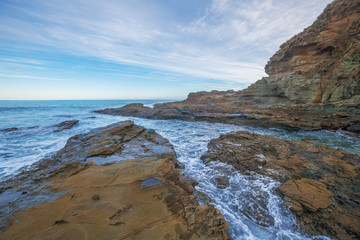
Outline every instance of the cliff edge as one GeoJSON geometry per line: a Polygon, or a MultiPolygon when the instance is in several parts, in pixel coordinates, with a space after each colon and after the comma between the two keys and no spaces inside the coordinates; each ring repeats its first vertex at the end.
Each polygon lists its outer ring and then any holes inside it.
{"type": "Polygon", "coordinates": [[[325,8],[323,12],[313,24],[302,32],[293,37],[285,43],[281,45],[279,50],[270,59],[265,67],[265,70],[269,77],[265,77],[252,85],[247,90],[255,96],[264,97],[276,97],[285,99],[297,104],[311,103],[316,104],[334,105],[338,107],[358,107],[360,103],[360,0],[335,0],[325,8]]]}

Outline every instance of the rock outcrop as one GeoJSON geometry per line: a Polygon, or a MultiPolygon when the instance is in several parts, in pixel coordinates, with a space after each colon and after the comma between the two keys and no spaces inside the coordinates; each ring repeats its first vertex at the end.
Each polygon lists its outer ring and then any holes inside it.
{"type": "Polygon", "coordinates": [[[243,98],[237,96],[238,92],[216,92],[214,93],[198,93],[204,96],[194,101],[190,95],[197,95],[197,93],[190,94],[188,99],[181,102],[177,102],[157,104],[152,108],[146,107],[141,104],[130,104],[120,108],[110,108],[94,111],[97,113],[114,115],[129,116],[153,119],[176,119],[188,121],[199,121],[216,122],[240,125],[269,128],[276,128],[294,131],[301,130],[330,130],[335,131],[340,129],[360,134],[360,115],[348,114],[341,112],[310,111],[301,107],[294,106],[289,108],[277,107],[260,107],[243,100],[243,98]],[[221,97],[214,99],[212,95],[220,95],[221,97]]]}
{"type": "Polygon", "coordinates": [[[193,189],[190,183],[182,179],[176,166],[181,166],[170,143],[155,132],[136,125],[129,120],[93,130],[86,134],[79,134],[69,139],[65,147],[49,159],[45,159],[34,165],[30,170],[24,171],[14,178],[2,183],[0,191],[0,217],[2,232],[0,239],[119,239],[230,239],[227,233],[228,225],[221,213],[211,205],[200,206],[193,194],[193,189]]]}
{"type": "Polygon", "coordinates": [[[360,40],[359,36],[360,30],[360,0],[336,0],[327,6],[324,11],[312,25],[280,46],[280,50],[272,57],[265,67],[265,71],[270,77],[266,77],[249,87],[247,90],[256,96],[275,97],[290,100],[290,102],[303,104],[307,103],[335,105],[339,107],[359,107],[360,103],[360,40]]]}
{"type": "Polygon", "coordinates": [[[28,209],[14,217],[10,225],[0,237],[2,239],[154,239],[230,239],[226,232],[228,226],[221,213],[211,205],[200,206],[192,194],[192,187],[186,182],[182,181],[179,177],[179,171],[175,169],[173,163],[166,159],[136,159],[102,166],[91,166],[68,164],[65,171],[50,178],[55,184],[51,187],[59,191],[69,191],[57,199],[42,205],[28,209]]]}
{"type": "Polygon", "coordinates": [[[65,121],[60,123],[53,126],[51,127],[55,127],[54,132],[60,132],[67,129],[71,129],[73,127],[77,124],[78,124],[79,120],[67,120],[69,121],[65,121]]]}
{"type": "Polygon", "coordinates": [[[325,235],[337,239],[359,239],[360,235],[360,156],[337,149],[333,149],[322,146],[318,146],[307,140],[297,142],[279,139],[272,136],[264,136],[247,132],[234,132],[220,136],[218,139],[211,140],[208,146],[208,153],[201,157],[205,163],[212,161],[221,161],[232,165],[237,170],[245,174],[255,173],[268,176],[282,183],[277,192],[284,197],[284,204],[297,214],[297,220],[301,228],[306,232],[312,235],[325,235]]]}

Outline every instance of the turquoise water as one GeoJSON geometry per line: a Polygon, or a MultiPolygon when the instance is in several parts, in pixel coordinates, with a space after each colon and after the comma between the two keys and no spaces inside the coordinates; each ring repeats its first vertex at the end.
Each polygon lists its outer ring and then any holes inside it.
{"type": "Polygon", "coordinates": [[[141,125],[148,129],[153,129],[166,138],[174,145],[178,158],[185,166],[184,173],[191,177],[199,182],[197,189],[205,193],[211,198],[214,205],[220,209],[230,224],[229,232],[234,239],[310,239],[299,232],[294,215],[282,205],[282,199],[273,191],[280,183],[268,178],[256,175],[250,176],[245,176],[233,171],[231,166],[219,162],[215,162],[208,166],[204,165],[200,159],[201,155],[207,152],[207,145],[210,140],[230,131],[245,130],[262,134],[270,134],[284,139],[297,140],[304,138],[335,148],[341,148],[354,153],[360,153],[360,140],[346,135],[341,132],[318,131],[314,132],[288,132],[276,129],[264,129],[215,123],[197,122],[187,122],[176,120],[151,120],[127,117],[103,115],[92,113],[93,110],[102,109],[108,107],[119,107],[132,102],[141,102],[150,106],[160,100],[136,101],[115,100],[113,101],[0,101],[0,129],[16,127],[20,130],[9,132],[0,132],[0,179],[7,178],[16,173],[21,167],[25,167],[47,156],[53,154],[64,146],[68,138],[79,133],[85,133],[94,128],[129,119],[133,120],[136,124],[141,125]],[[80,120],[78,124],[71,129],[55,133],[53,125],[72,119],[80,120]],[[223,189],[216,188],[215,178],[225,175],[229,178],[229,186],[223,189]]]}

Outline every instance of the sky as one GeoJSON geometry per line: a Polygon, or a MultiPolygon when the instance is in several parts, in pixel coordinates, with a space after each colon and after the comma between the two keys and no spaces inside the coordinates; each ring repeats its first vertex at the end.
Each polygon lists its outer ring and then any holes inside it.
{"type": "Polygon", "coordinates": [[[190,92],[215,90],[242,89],[265,76],[264,67],[271,56],[278,50],[280,45],[310,25],[332,0],[131,0],[30,0],[0,0],[0,100],[121,99],[184,99],[190,92]]]}

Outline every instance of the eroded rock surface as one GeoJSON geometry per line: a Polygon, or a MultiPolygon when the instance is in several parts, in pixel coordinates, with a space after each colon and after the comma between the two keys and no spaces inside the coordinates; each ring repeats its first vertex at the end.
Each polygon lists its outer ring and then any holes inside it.
{"type": "Polygon", "coordinates": [[[200,206],[193,195],[193,182],[183,180],[176,168],[182,166],[177,160],[172,144],[155,132],[136,125],[129,120],[93,130],[85,134],[79,134],[69,139],[65,147],[52,157],[35,164],[30,170],[25,170],[14,178],[1,183],[0,196],[0,230],[5,230],[0,239],[28,239],[59,238],[82,239],[87,237],[91,239],[114,239],[114,235],[119,239],[146,239],[150,236],[154,239],[229,239],[227,232],[228,225],[220,212],[211,205],[200,206]],[[103,167],[94,163],[106,163],[103,167]],[[11,225],[5,229],[9,222],[11,218],[11,225]],[[108,163],[116,161],[123,161],[120,163],[108,163]]]}
{"type": "Polygon", "coordinates": [[[211,205],[200,206],[192,194],[192,187],[186,182],[179,179],[179,171],[174,168],[174,164],[168,159],[135,159],[103,166],[92,166],[78,165],[68,162],[66,171],[55,175],[48,179],[54,182],[53,189],[59,191],[71,190],[57,199],[42,205],[28,209],[14,217],[10,225],[0,237],[2,239],[139,239],[229,239],[227,232],[228,225],[220,212],[211,205]]]}
{"type": "Polygon", "coordinates": [[[312,235],[325,235],[337,239],[359,239],[360,235],[360,156],[338,149],[334,149],[316,145],[312,142],[304,140],[298,142],[283,140],[270,136],[265,136],[242,131],[222,135],[218,138],[210,141],[208,148],[208,153],[201,157],[205,163],[212,161],[221,161],[232,165],[237,170],[245,174],[255,173],[268,176],[282,183],[277,191],[284,197],[284,204],[296,213],[298,222],[302,229],[312,235]]]}

